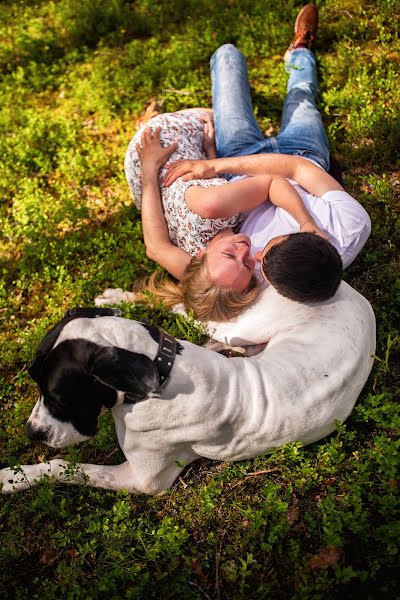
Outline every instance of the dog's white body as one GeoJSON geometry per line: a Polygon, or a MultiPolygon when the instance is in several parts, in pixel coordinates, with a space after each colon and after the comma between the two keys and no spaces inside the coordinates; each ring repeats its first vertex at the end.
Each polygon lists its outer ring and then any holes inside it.
{"type": "MultiPolygon", "coordinates": [[[[350,413],[371,371],[375,349],[375,321],[372,309],[367,300],[343,281],[334,299],[317,305],[304,305],[282,298],[271,286],[264,291],[259,302],[234,323],[210,325],[210,331],[215,339],[234,345],[269,343],[264,350],[251,358],[228,358],[184,341],[182,353],[176,357],[169,384],[158,397],[150,397],[135,404],[118,403],[112,410],[119,442],[128,462],[118,466],[80,465],[74,476],[65,472],[66,463],[57,459],[47,463],[22,467],[23,474],[4,468],[0,473],[0,479],[5,493],[25,489],[44,474],[72,483],[84,483],[109,489],[127,489],[132,492],[158,493],[168,488],[187,464],[200,457],[222,460],[237,460],[257,456],[291,441],[299,441],[305,444],[313,443],[335,430],[335,420],[345,420],[350,413]]],[[[145,354],[153,360],[159,347],[144,327],[135,322],[115,317],[105,317],[98,319],[75,319],[64,327],[55,345],[67,339],[82,338],[103,346],[113,346],[145,354]]],[[[35,420],[48,418],[38,404],[30,417],[35,420]]],[[[57,446],[56,435],[51,445],[57,446]]]]}

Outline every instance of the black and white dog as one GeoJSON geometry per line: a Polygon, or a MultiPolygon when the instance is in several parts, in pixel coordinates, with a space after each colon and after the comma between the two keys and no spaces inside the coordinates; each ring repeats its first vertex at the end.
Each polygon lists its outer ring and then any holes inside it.
{"type": "Polygon", "coordinates": [[[289,441],[299,441],[306,444],[320,439],[335,430],[335,421],[347,418],[371,370],[375,348],[375,320],[369,302],[343,282],[333,300],[316,305],[304,305],[292,302],[278,295],[272,287],[264,291],[259,302],[235,322],[210,326],[213,338],[235,345],[268,343],[264,350],[251,358],[228,358],[184,341],[178,342],[155,327],[114,316],[113,309],[79,309],[68,314],[49,332],[40,345],[29,372],[40,388],[40,396],[27,423],[28,436],[57,449],[95,436],[99,414],[111,408],[119,442],[127,461],[117,466],[81,464],[73,471],[66,462],[56,459],[49,462],[0,471],[3,494],[26,489],[46,475],[67,483],[83,483],[112,490],[126,489],[132,492],[156,494],[170,487],[185,465],[200,457],[222,460],[239,460],[262,454],[289,441]]]}

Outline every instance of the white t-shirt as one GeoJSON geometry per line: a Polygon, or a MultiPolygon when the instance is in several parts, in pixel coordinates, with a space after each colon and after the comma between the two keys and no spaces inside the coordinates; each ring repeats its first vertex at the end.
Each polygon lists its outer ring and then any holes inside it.
{"type": "MultiPolygon", "coordinates": [[[[343,191],[330,191],[319,197],[308,193],[294,181],[290,179],[288,180],[300,195],[306,207],[314,219],[317,225],[329,235],[329,240],[338,251],[342,259],[344,269],[350,265],[364,246],[371,232],[371,222],[368,214],[365,210],[351,195],[343,191]]],[[[241,227],[240,231],[250,237],[252,254],[262,250],[271,239],[280,235],[298,232],[299,226],[295,219],[285,210],[277,207],[268,201],[249,213],[241,227]]],[[[256,262],[256,274],[260,281],[264,282],[260,269],[260,263],[256,262]]]]}

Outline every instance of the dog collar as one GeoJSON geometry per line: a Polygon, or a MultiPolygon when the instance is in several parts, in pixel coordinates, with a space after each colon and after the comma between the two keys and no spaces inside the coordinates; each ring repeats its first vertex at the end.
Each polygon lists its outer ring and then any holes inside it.
{"type": "Polygon", "coordinates": [[[112,308],[102,308],[94,307],[86,308],[77,307],[70,309],[64,314],[64,318],[70,318],[68,317],[79,318],[97,318],[107,316],[122,317],[122,313],[120,309],[112,308]]]}
{"type": "MultiPolygon", "coordinates": [[[[161,391],[166,387],[170,380],[170,374],[173,366],[177,351],[177,343],[174,337],[164,331],[156,326],[153,327],[156,327],[159,333],[159,344],[157,353],[153,361],[153,363],[159,375],[159,390],[161,391]]],[[[146,396],[141,396],[126,392],[124,398],[123,402],[134,403],[146,399],[146,396]]],[[[143,319],[138,322],[148,326],[148,319],[143,319]]]]}
{"type": "Polygon", "coordinates": [[[172,369],[176,355],[177,350],[177,346],[175,338],[161,329],[159,329],[159,345],[157,354],[153,362],[155,365],[159,374],[160,382],[160,389],[163,390],[170,380],[170,373],[172,369]]]}

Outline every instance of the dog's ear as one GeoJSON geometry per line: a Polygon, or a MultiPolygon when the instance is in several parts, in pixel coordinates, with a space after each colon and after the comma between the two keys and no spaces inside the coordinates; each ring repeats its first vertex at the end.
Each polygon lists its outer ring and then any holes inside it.
{"type": "Polygon", "coordinates": [[[107,347],[97,346],[88,364],[88,372],[98,380],[110,387],[116,390],[125,392],[135,399],[145,397],[150,394],[158,392],[160,385],[158,372],[153,361],[147,355],[132,352],[116,347],[107,347]]]}
{"type": "Polygon", "coordinates": [[[52,349],[57,339],[65,325],[76,317],[72,316],[66,316],[58,322],[45,336],[37,349],[36,354],[32,363],[28,369],[30,376],[38,383],[40,382],[42,375],[44,362],[52,349]]]}
{"type": "Polygon", "coordinates": [[[121,312],[119,309],[105,308],[99,308],[73,308],[66,312],[64,316],[46,335],[43,339],[38,348],[34,359],[28,370],[31,377],[39,384],[43,370],[43,364],[52,349],[62,330],[67,323],[77,318],[95,318],[105,316],[121,316],[121,312]]]}

